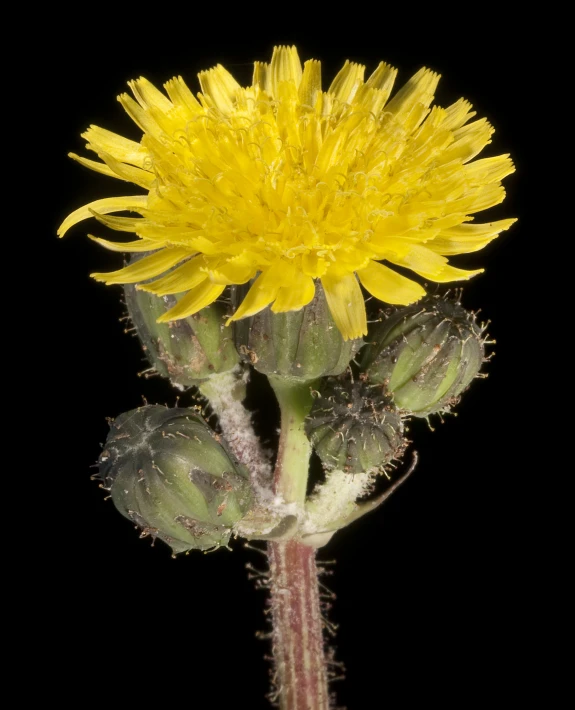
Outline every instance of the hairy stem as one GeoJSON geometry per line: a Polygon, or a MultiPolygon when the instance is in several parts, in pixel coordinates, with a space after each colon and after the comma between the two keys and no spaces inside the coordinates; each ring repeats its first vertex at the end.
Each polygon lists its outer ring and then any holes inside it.
{"type": "Polygon", "coordinates": [[[316,562],[316,550],[294,539],[286,542],[268,542],[268,553],[270,569],[273,636],[273,651],[280,710],[328,710],[329,704],[327,677],[316,562]]]}
{"type": "MultiPolygon", "coordinates": [[[[280,710],[329,710],[326,666],[315,549],[296,539],[268,543],[273,633],[273,649],[280,710]]],[[[305,433],[304,424],[313,402],[310,383],[301,383],[285,378],[270,376],[270,381],[279,402],[281,414],[281,427],[278,454],[274,476],[274,492],[286,504],[294,506],[294,514],[303,518],[307,487],[311,446],[305,433]]]]}
{"type": "Polygon", "coordinates": [[[233,371],[214,375],[200,385],[199,389],[203,396],[207,398],[214,412],[218,418],[220,427],[227,443],[237,459],[249,469],[252,482],[257,491],[269,488],[272,476],[271,466],[253,429],[250,412],[243,406],[242,402],[246,395],[246,386],[247,372],[244,376],[238,369],[233,371]]]}

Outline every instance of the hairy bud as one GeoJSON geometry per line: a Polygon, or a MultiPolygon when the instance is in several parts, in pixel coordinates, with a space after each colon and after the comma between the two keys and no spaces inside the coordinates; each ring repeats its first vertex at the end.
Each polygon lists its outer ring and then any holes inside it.
{"type": "MultiPolygon", "coordinates": [[[[297,311],[275,314],[268,307],[251,317],[233,323],[236,347],[241,356],[263,374],[274,375],[308,381],[327,375],[338,375],[345,371],[350,361],[361,346],[362,340],[344,340],[331,316],[322,287],[318,282],[314,298],[307,306],[297,311]]],[[[241,300],[239,292],[237,288],[235,298],[241,300]]]]}
{"type": "Polygon", "coordinates": [[[174,305],[178,299],[174,296],[158,296],[138,289],[133,285],[125,285],[125,297],[128,310],[145,352],[153,368],[162,376],[169,378],[174,385],[183,388],[195,385],[214,374],[229,371],[238,364],[239,358],[234,346],[231,332],[224,324],[224,310],[217,302],[187,318],[167,323],[157,323],[156,320],[174,305]]]}
{"type": "Polygon", "coordinates": [[[202,419],[191,409],[169,409],[161,406],[151,405],[124,413],[111,423],[111,429],[99,461],[99,475],[119,511],[142,529],[143,534],[159,538],[171,546],[175,553],[196,549],[204,550],[225,545],[229,540],[234,524],[241,520],[251,507],[252,493],[245,469],[237,464],[202,419]]]}
{"type": "Polygon", "coordinates": [[[325,468],[342,470],[351,473],[374,471],[400,456],[404,448],[403,427],[400,415],[390,399],[382,394],[382,387],[370,387],[362,383],[352,383],[348,381],[327,380],[323,392],[315,401],[306,423],[306,431],[325,468]]]}
{"type": "Polygon", "coordinates": [[[370,382],[384,385],[392,396],[397,407],[409,414],[423,417],[435,412],[447,411],[458,401],[458,397],[469,385],[480,369],[484,358],[484,339],[473,314],[462,307],[458,301],[428,296],[418,303],[408,307],[397,309],[373,328],[368,337],[369,343],[361,354],[360,366],[370,382]]]}

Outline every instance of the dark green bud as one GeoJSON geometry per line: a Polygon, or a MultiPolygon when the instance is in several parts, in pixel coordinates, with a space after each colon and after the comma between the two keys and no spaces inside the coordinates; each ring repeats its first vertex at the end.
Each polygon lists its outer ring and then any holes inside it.
{"type": "Polygon", "coordinates": [[[384,395],[382,387],[370,387],[363,383],[342,382],[337,380],[327,380],[321,395],[315,400],[306,423],[306,431],[314,448],[325,468],[342,470],[351,473],[358,473],[376,470],[400,456],[404,448],[403,427],[399,413],[389,398],[384,395]]]}
{"type": "Polygon", "coordinates": [[[119,511],[142,529],[143,534],[159,538],[171,546],[175,553],[196,549],[204,550],[227,544],[234,524],[241,520],[251,507],[252,493],[246,470],[235,462],[219,440],[199,416],[191,409],[169,409],[162,406],[150,405],[124,413],[111,423],[111,429],[99,461],[99,475],[119,511]]]}
{"type": "Polygon", "coordinates": [[[397,309],[370,331],[367,345],[362,353],[360,367],[365,373],[369,382],[384,385],[392,396],[397,407],[411,415],[424,417],[434,412],[447,411],[457,402],[460,395],[477,375],[484,359],[484,341],[481,328],[477,325],[474,314],[464,309],[458,301],[429,296],[411,306],[397,309]]]}
{"type": "Polygon", "coordinates": [[[216,303],[187,318],[167,323],[159,323],[155,321],[177,302],[177,296],[158,296],[138,289],[133,285],[126,285],[124,289],[127,308],[150,364],[161,376],[168,377],[173,384],[181,388],[192,386],[214,374],[229,371],[240,361],[234,346],[231,329],[224,326],[225,313],[221,305],[216,303]]]}
{"type": "MultiPolygon", "coordinates": [[[[308,305],[297,311],[274,314],[269,307],[251,317],[233,323],[236,348],[244,360],[254,365],[255,369],[267,375],[274,375],[308,381],[324,376],[342,374],[362,344],[361,339],[344,341],[331,315],[321,284],[316,283],[315,297],[308,305]]],[[[237,288],[233,299],[241,302],[244,292],[237,288]]]]}

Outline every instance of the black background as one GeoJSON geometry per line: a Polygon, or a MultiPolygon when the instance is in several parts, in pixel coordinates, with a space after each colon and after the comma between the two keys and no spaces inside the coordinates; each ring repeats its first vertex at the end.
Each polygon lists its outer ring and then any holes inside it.
{"type": "Polygon", "coordinates": [[[527,684],[520,657],[530,636],[528,595],[541,551],[527,521],[526,496],[536,488],[538,444],[528,428],[519,428],[536,389],[527,374],[526,351],[531,316],[524,295],[533,274],[537,231],[525,110],[533,99],[530,75],[525,71],[526,43],[501,20],[459,18],[456,14],[413,16],[409,9],[342,19],[330,28],[303,20],[293,23],[220,11],[199,19],[192,8],[157,8],[157,13],[121,18],[68,19],[59,36],[46,48],[43,109],[50,129],[40,135],[51,169],[43,174],[50,200],[34,243],[40,242],[39,277],[42,287],[32,298],[49,309],[50,317],[42,319],[47,344],[44,400],[47,413],[50,523],[40,546],[49,570],[42,584],[47,637],[58,639],[58,664],[49,684],[62,701],[74,701],[79,687],[86,701],[121,700],[143,703],[157,696],[195,708],[267,708],[269,646],[254,633],[266,629],[265,594],[247,579],[246,562],[265,569],[265,558],[235,542],[233,551],[171,559],[168,548],[141,540],[89,477],[107,432],[107,419],[147,401],[174,404],[177,395],[164,381],[139,379],[137,372],[145,368],[137,339],[125,334],[119,288],[93,283],[88,273],[120,267],[121,256],[108,253],[86,239],[86,232],[104,233],[95,224],[81,223],[60,243],[54,238],[57,225],[71,210],[98,197],[126,194],[126,185],[92,173],[66,158],[67,151],[84,152],[79,134],[92,122],[138,140],[138,132],[115,99],[129,79],[143,75],[158,85],[178,73],[197,91],[195,73],[220,61],[244,83],[249,83],[252,61],[269,59],[274,44],[297,43],[301,59],[320,58],[326,84],[347,57],[367,64],[369,72],[382,59],[400,68],[399,86],[423,64],[443,74],[436,101],[444,106],[463,96],[494,123],[496,134],[485,155],[511,152],[518,172],[504,181],[509,197],[484,218],[520,217],[519,223],[483,251],[457,260],[458,265],[486,266],[486,272],[466,285],[463,303],[493,322],[488,331],[497,341],[488,379],[476,381],[453,416],[432,431],[421,421],[411,431],[421,460],[415,474],[380,510],[338,534],[319,557],[337,561],[326,583],[338,596],[329,618],[340,625],[334,644],[347,669],[345,682],[334,684],[340,706],[356,709],[409,706],[423,693],[431,701],[468,706],[464,698],[487,699],[496,694],[502,705],[515,696],[517,683],[527,684]]]}

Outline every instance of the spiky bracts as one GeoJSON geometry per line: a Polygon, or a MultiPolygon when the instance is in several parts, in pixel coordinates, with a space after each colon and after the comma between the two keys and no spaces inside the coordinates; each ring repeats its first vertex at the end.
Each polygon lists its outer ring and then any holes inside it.
{"type": "Polygon", "coordinates": [[[220,303],[214,303],[195,314],[173,322],[158,322],[159,318],[177,303],[177,298],[172,295],[159,298],[147,292],[136,289],[134,285],[129,284],[124,287],[126,307],[133,324],[152,369],[162,376],[168,378],[175,387],[182,389],[194,386],[216,374],[232,370],[239,363],[239,357],[233,343],[232,334],[224,325],[225,310],[220,303]]]}
{"type": "Polygon", "coordinates": [[[348,378],[328,380],[316,399],[305,427],[314,448],[326,469],[337,469],[352,473],[360,473],[374,471],[400,456],[404,449],[403,426],[400,415],[390,398],[380,389],[371,388],[360,382],[355,383],[348,378]]]}
{"type": "Polygon", "coordinates": [[[119,511],[137,525],[143,534],[158,538],[170,545],[175,553],[197,549],[204,550],[226,545],[232,533],[233,527],[252,506],[253,496],[246,470],[236,462],[194,410],[149,405],[122,414],[111,423],[109,435],[99,461],[99,476],[119,511]]]}
{"type": "Polygon", "coordinates": [[[373,385],[381,385],[393,398],[395,405],[407,415],[421,416],[448,411],[457,403],[461,394],[478,374],[484,360],[485,353],[483,328],[478,325],[474,314],[464,309],[458,300],[429,295],[417,304],[392,311],[384,316],[370,331],[367,344],[361,354],[360,365],[366,381],[373,385]]]}
{"type": "MultiPolygon", "coordinates": [[[[319,284],[310,303],[300,310],[287,313],[274,313],[268,308],[250,318],[234,322],[234,337],[237,348],[243,359],[253,365],[256,370],[267,375],[275,375],[305,381],[310,381],[323,377],[339,375],[347,369],[350,361],[362,346],[362,339],[344,340],[331,315],[323,288],[319,284]]],[[[236,287],[231,301],[241,303],[246,288],[236,287]]]]}

